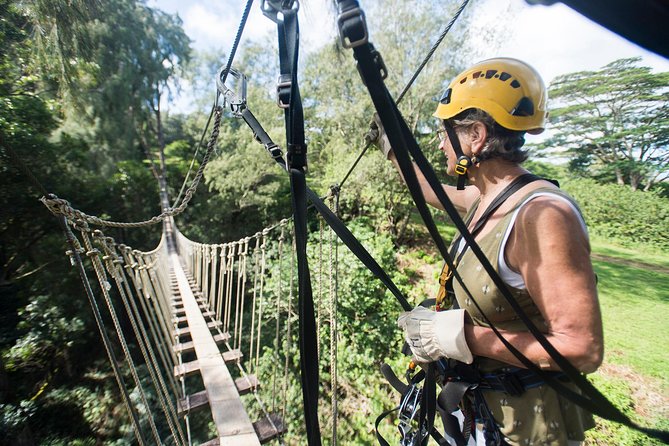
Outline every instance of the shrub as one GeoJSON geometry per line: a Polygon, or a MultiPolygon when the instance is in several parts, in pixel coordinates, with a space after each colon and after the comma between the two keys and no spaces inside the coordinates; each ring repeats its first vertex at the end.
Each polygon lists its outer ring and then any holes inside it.
{"type": "Polygon", "coordinates": [[[562,187],[576,199],[582,210],[589,228],[592,233],[615,240],[625,246],[635,246],[641,244],[649,245],[664,250],[669,249],[669,201],[654,192],[633,191],[630,187],[613,184],[600,184],[590,179],[575,179],[562,180],[562,187]]]}

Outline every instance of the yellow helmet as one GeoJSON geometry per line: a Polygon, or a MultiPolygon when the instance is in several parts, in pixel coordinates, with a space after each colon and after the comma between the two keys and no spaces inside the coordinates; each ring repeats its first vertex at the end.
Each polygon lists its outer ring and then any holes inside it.
{"type": "Polygon", "coordinates": [[[468,109],[477,108],[489,113],[494,120],[504,128],[536,134],[541,133],[544,129],[547,113],[546,109],[547,93],[544,83],[539,74],[534,68],[519,60],[511,58],[493,58],[482,61],[455,77],[442,97],[434,115],[443,120],[451,118],[468,109]]]}

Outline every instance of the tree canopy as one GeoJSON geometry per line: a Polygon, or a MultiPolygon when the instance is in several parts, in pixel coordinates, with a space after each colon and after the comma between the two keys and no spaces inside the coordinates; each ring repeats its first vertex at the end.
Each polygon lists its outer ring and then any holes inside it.
{"type": "Polygon", "coordinates": [[[614,61],[599,70],[570,73],[558,77],[550,84],[549,95],[553,104],[549,115],[554,135],[545,142],[545,147],[555,150],[566,150],[571,160],[570,165],[572,169],[604,180],[613,179],[619,184],[627,184],[635,190],[642,186],[646,191],[656,183],[669,178],[669,72],[653,73],[650,68],[639,66],[639,57],[614,61]]]}

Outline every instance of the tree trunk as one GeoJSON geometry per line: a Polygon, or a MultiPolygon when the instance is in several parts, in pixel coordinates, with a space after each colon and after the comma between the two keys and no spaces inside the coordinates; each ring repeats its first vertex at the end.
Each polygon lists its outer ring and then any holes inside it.
{"type": "Polygon", "coordinates": [[[625,183],[624,177],[622,172],[619,168],[615,168],[615,173],[617,181],[617,184],[622,185],[626,184],[625,183]]]}

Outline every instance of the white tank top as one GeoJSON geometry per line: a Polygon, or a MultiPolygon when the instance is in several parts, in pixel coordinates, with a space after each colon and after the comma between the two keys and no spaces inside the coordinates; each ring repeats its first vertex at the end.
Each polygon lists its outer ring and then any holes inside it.
{"type": "MultiPolygon", "coordinates": [[[[508,285],[517,289],[526,289],[526,285],[521,275],[513,270],[507,265],[504,254],[507,242],[518,215],[523,206],[535,198],[542,196],[551,196],[567,203],[577,216],[584,232],[588,235],[587,227],[580,213],[574,204],[563,196],[548,192],[541,192],[529,197],[518,206],[511,218],[510,223],[502,239],[499,253],[498,264],[498,272],[503,281],[508,285]]],[[[458,255],[464,249],[466,242],[463,237],[460,241],[458,248],[458,255]]]]}
{"type": "Polygon", "coordinates": [[[551,196],[566,202],[577,216],[583,230],[587,236],[588,234],[586,225],[580,213],[574,204],[563,196],[547,192],[541,192],[531,196],[521,203],[513,214],[509,225],[502,239],[499,253],[498,264],[498,269],[500,276],[507,285],[519,289],[526,289],[526,285],[521,275],[510,268],[507,264],[505,258],[505,247],[516,220],[518,214],[522,207],[526,205],[530,201],[535,198],[542,196],[551,196]]]}

